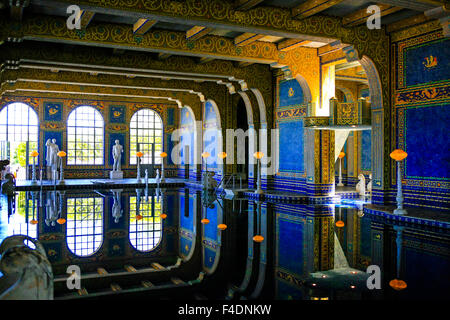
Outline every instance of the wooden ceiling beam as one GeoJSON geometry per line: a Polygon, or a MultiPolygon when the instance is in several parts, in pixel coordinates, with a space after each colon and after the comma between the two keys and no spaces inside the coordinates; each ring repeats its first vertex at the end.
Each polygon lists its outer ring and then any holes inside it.
{"type": "Polygon", "coordinates": [[[152,20],[141,18],[134,23],[133,28],[133,33],[137,35],[143,35],[155,25],[158,21],[156,20],[152,20]]]}
{"type": "Polygon", "coordinates": [[[443,1],[427,0],[375,0],[376,3],[379,4],[389,5],[403,8],[418,11],[425,11],[433,8],[438,6],[442,6],[443,5],[443,1]]]}
{"type": "Polygon", "coordinates": [[[325,10],[331,7],[339,4],[345,0],[309,0],[296,7],[291,10],[292,17],[296,19],[301,19],[309,17],[325,10]]]}
{"type": "Polygon", "coordinates": [[[195,26],[190,29],[186,31],[186,39],[192,41],[197,40],[211,32],[214,29],[201,26],[195,26]]]}
{"type": "Polygon", "coordinates": [[[200,59],[199,57],[198,64],[202,64],[207,63],[216,59],[213,58],[205,57],[201,57],[200,59]]]}
{"type": "Polygon", "coordinates": [[[78,16],[77,14],[76,21],[77,21],[81,19],[80,23],[81,29],[83,29],[87,28],[87,27],[92,20],[95,14],[95,12],[86,10],[80,10],[78,16]]]}
{"type": "Polygon", "coordinates": [[[259,4],[263,2],[265,0],[238,0],[236,4],[235,10],[241,11],[245,11],[251,9],[255,7],[259,4]]]}
{"type": "Polygon", "coordinates": [[[291,50],[309,43],[312,41],[310,41],[299,39],[288,39],[282,41],[277,44],[277,50],[285,52],[291,50]]]}
{"type": "Polygon", "coordinates": [[[332,53],[339,50],[343,49],[343,48],[348,46],[347,44],[343,44],[339,42],[340,43],[331,43],[324,46],[318,48],[318,56],[321,56],[332,53]]]}
{"type": "MultiPolygon", "coordinates": [[[[368,18],[374,13],[371,12],[367,13],[367,8],[365,8],[352,13],[347,15],[343,17],[343,26],[347,27],[356,26],[366,23],[368,18]]],[[[403,10],[403,9],[404,8],[391,6],[392,5],[379,4],[378,6],[380,9],[380,13],[381,17],[394,13],[398,11],[403,10]]]]}
{"type": "Polygon", "coordinates": [[[168,53],[164,53],[160,52],[159,54],[158,52],[158,60],[165,60],[167,59],[172,55],[168,53]]]}
{"type": "Polygon", "coordinates": [[[265,35],[260,34],[248,33],[244,33],[234,38],[234,44],[237,46],[244,46],[252,43],[264,37],[265,35]]]}
{"type": "Polygon", "coordinates": [[[427,17],[422,13],[420,14],[415,16],[400,20],[391,24],[387,25],[387,32],[390,33],[398,31],[409,27],[429,21],[432,18],[427,17]]]}
{"type": "Polygon", "coordinates": [[[255,63],[252,62],[240,61],[241,62],[237,62],[237,66],[240,68],[243,68],[251,65],[255,63]]]}

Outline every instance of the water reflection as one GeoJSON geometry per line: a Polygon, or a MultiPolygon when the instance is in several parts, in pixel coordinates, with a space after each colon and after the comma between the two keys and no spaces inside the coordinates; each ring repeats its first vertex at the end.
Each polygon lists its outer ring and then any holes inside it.
{"type": "Polygon", "coordinates": [[[136,249],[143,252],[149,251],[155,248],[161,240],[162,228],[162,219],[160,218],[161,212],[161,199],[157,196],[147,196],[142,199],[140,191],[141,190],[137,189],[137,196],[129,196],[130,214],[130,222],[129,237],[131,245],[136,249]]]}
{"type": "Polygon", "coordinates": [[[91,255],[99,249],[103,240],[103,221],[104,199],[101,197],[67,197],[67,222],[66,233],[67,245],[70,251],[74,254],[81,257],[91,255]]]}
{"type": "MultiPolygon", "coordinates": [[[[75,263],[85,263],[90,269],[115,267],[123,272],[124,264],[132,264],[134,268],[147,267],[156,261],[162,265],[161,259],[175,263],[180,256],[183,263],[178,267],[184,272],[197,275],[201,272],[206,276],[199,287],[191,287],[211,299],[311,299],[315,300],[340,299],[382,299],[434,298],[445,297],[450,281],[447,272],[450,265],[450,240],[448,232],[415,225],[399,225],[388,223],[380,217],[362,214],[362,202],[357,200],[339,204],[320,205],[261,202],[239,199],[227,200],[188,190],[105,189],[93,191],[51,191],[42,193],[18,192],[15,212],[7,222],[7,207],[4,202],[0,227],[0,241],[7,235],[22,234],[37,238],[41,241],[56,272],[64,273],[64,266],[75,263]],[[370,290],[367,286],[367,268],[371,265],[379,266],[381,273],[381,290],[370,290]],[[389,284],[392,279],[401,279],[407,283],[407,289],[397,292],[389,284]],[[227,224],[225,229],[217,228],[221,224],[227,224]],[[168,217],[164,220],[159,216],[163,213],[168,217]],[[207,219],[209,223],[201,223],[202,219],[207,219]]],[[[192,278],[181,279],[187,282],[192,278]]]]}

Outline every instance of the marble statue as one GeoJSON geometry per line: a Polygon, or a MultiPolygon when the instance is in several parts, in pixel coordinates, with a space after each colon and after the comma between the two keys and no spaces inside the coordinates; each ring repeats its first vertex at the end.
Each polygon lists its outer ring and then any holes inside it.
{"type": "Polygon", "coordinates": [[[359,174],[358,177],[359,181],[356,186],[356,190],[359,194],[361,196],[365,196],[365,190],[366,186],[365,183],[365,178],[364,174],[359,174]]]}
{"type": "Polygon", "coordinates": [[[4,239],[0,246],[0,270],[3,275],[0,279],[0,300],[53,300],[54,296],[53,281],[53,274],[51,265],[47,258],[45,250],[40,242],[25,235],[14,235],[4,239]],[[31,249],[26,243],[32,243],[36,249],[31,249]]]}
{"type": "Polygon", "coordinates": [[[57,172],[59,167],[61,166],[59,157],[58,156],[58,152],[60,151],[58,146],[56,143],[56,139],[48,139],[46,143],[46,160],[47,166],[50,170],[49,175],[47,176],[53,180],[57,179],[57,172]]]}
{"type": "Polygon", "coordinates": [[[121,159],[123,151],[123,146],[121,145],[119,140],[115,140],[115,144],[112,149],[112,156],[114,160],[113,166],[113,170],[110,173],[110,178],[113,179],[123,179],[123,173],[121,169],[121,159]]]}
{"type": "Polygon", "coordinates": [[[121,145],[119,140],[115,140],[115,145],[113,146],[112,153],[114,161],[113,167],[113,171],[121,171],[121,159],[123,151],[123,146],[121,145]]]}

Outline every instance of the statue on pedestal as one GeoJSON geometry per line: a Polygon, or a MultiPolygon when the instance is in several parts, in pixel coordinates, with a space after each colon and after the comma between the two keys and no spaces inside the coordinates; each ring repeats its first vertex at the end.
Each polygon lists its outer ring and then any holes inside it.
{"type": "Polygon", "coordinates": [[[47,171],[48,177],[48,178],[52,180],[57,179],[57,173],[59,166],[60,168],[60,163],[58,155],[57,155],[59,151],[60,151],[58,146],[56,143],[56,139],[48,139],[46,143],[46,158],[47,168],[51,171],[47,171]]]}
{"type": "Polygon", "coordinates": [[[365,177],[362,173],[358,175],[358,177],[359,181],[356,186],[356,190],[359,194],[361,196],[365,196],[365,191],[366,187],[365,182],[365,177]]]}
{"type": "Polygon", "coordinates": [[[114,160],[113,166],[113,170],[110,173],[110,178],[113,179],[123,179],[123,173],[121,170],[121,159],[123,151],[123,146],[121,145],[119,140],[115,140],[115,144],[112,149],[112,156],[114,160]]]}

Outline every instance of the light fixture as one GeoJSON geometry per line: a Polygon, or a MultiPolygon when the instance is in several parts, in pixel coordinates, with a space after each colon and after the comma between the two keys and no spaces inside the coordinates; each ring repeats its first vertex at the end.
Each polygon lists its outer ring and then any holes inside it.
{"type": "Polygon", "coordinates": [[[222,231],[226,229],[227,229],[227,225],[222,223],[223,224],[219,224],[218,227],[218,229],[222,230],[222,231]]]}
{"type": "Polygon", "coordinates": [[[137,182],[139,183],[141,181],[140,164],[141,160],[140,159],[144,154],[142,152],[138,151],[136,154],[137,158],[137,182]]]}
{"type": "Polygon", "coordinates": [[[58,220],[57,218],[57,223],[61,225],[65,223],[66,221],[67,220],[63,218],[59,218],[58,220]]]}
{"type": "Polygon", "coordinates": [[[160,218],[164,220],[165,219],[167,218],[167,214],[164,214],[164,213],[160,215],[160,218]]]}
{"type": "Polygon", "coordinates": [[[161,177],[160,181],[163,182],[165,181],[164,174],[164,164],[165,158],[166,158],[168,154],[166,152],[162,152],[160,153],[161,161],[161,177]]]}
{"type": "Polygon", "coordinates": [[[389,284],[393,289],[398,291],[403,290],[408,287],[405,281],[397,279],[394,279],[390,281],[389,284]]]}
{"type": "Polygon", "coordinates": [[[262,243],[260,242],[264,241],[264,237],[260,235],[256,235],[253,237],[253,241],[258,243],[262,243]]]}
{"type": "Polygon", "coordinates": [[[60,159],[60,177],[59,184],[64,184],[64,175],[63,158],[67,156],[66,152],[62,151],[59,151],[57,154],[60,159]]]}
{"type": "MultiPolygon", "coordinates": [[[[225,159],[227,157],[227,153],[225,152],[221,152],[218,154],[218,158],[221,159],[222,159],[221,168],[222,166],[222,176],[221,183],[219,187],[220,188],[224,189],[225,185],[225,179],[222,177],[225,177],[225,165],[223,159],[225,159]]],[[[234,189],[234,184],[233,187],[234,189]]]]}
{"type": "Polygon", "coordinates": [[[253,154],[253,155],[257,160],[257,188],[255,192],[255,194],[263,194],[263,192],[261,186],[261,166],[260,162],[264,155],[264,153],[260,151],[258,151],[253,154]]]}
{"type": "Polygon", "coordinates": [[[206,218],[205,218],[201,220],[201,223],[205,225],[208,224],[209,224],[210,220],[206,218]]]}
{"type": "Polygon", "coordinates": [[[397,209],[395,209],[393,213],[397,215],[403,215],[407,214],[407,212],[403,207],[403,200],[404,200],[402,192],[401,177],[401,161],[405,159],[408,155],[406,152],[400,149],[396,149],[390,153],[390,157],[396,161],[397,161],[397,194],[396,198],[397,204],[397,209]]]}
{"type": "Polygon", "coordinates": [[[339,158],[339,181],[337,185],[341,187],[345,185],[342,182],[342,159],[345,157],[345,153],[341,151],[338,156],[339,158]]]}
{"type": "Polygon", "coordinates": [[[36,174],[36,157],[40,154],[35,150],[31,152],[30,155],[33,159],[32,172],[32,183],[35,184],[37,183],[36,174]]]}

